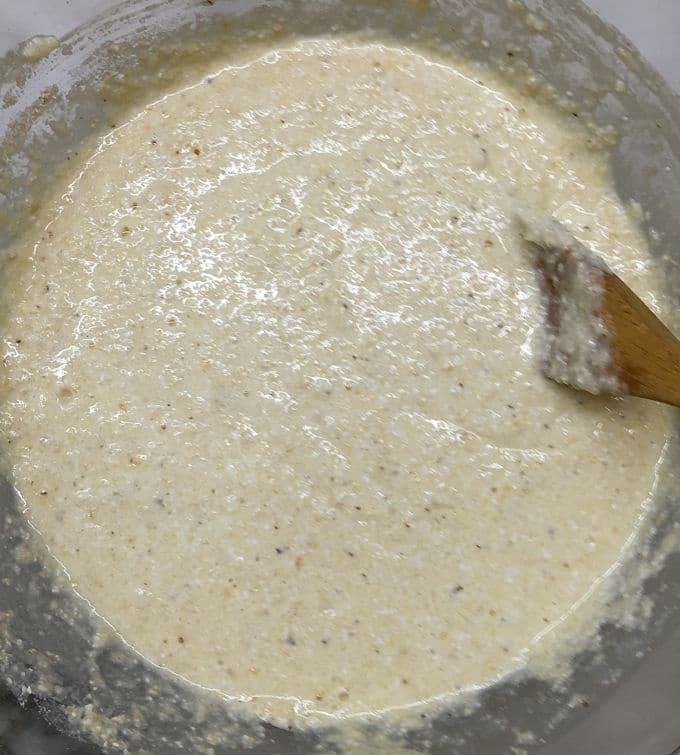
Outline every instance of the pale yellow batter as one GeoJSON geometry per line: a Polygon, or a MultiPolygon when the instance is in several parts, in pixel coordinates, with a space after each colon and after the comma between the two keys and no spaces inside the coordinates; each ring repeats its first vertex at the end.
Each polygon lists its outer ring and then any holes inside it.
{"type": "Polygon", "coordinates": [[[251,712],[281,718],[371,711],[407,705],[490,681],[563,641],[559,630],[550,632],[615,564],[644,513],[667,430],[666,410],[646,402],[589,398],[543,380],[535,353],[535,331],[543,320],[537,282],[514,218],[520,210],[557,218],[652,303],[656,285],[642,237],[612,188],[605,154],[593,151],[576,119],[539,105],[486,70],[383,45],[326,39],[257,55],[151,105],[103,139],[78,176],[42,213],[39,232],[23,240],[6,275],[4,341],[6,391],[2,415],[16,482],[31,519],[82,595],[140,653],[193,681],[240,698],[251,712]]]}

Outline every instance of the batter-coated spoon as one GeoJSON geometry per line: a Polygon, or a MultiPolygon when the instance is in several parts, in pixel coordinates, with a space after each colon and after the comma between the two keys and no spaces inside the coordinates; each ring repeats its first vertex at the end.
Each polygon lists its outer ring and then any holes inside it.
{"type": "Polygon", "coordinates": [[[540,228],[524,227],[523,235],[536,250],[536,262],[547,303],[547,338],[544,368],[545,374],[552,379],[592,393],[636,396],[680,407],[680,342],[639,297],[599,258],[568,234],[562,226],[552,220],[540,228]]]}

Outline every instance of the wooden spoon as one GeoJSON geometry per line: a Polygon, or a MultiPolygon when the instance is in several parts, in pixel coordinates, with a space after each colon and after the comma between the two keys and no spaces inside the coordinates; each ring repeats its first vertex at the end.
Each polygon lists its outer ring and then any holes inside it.
{"type": "Polygon", "coordinates": [[[536,263],[547,300],[547,338],[544,373],[552,379],[592,393],[636,396],[680,407],[680,342],[636,294],[595,255],[574,239],[558,224],[551,220],[550,225],[539,230],[525,231],[525,238],[532,243],[537,251],[536,263]]]}

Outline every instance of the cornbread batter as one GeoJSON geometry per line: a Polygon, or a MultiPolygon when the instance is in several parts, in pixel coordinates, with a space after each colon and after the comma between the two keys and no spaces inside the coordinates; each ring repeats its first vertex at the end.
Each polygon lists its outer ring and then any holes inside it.
{"type": "Polygon", "coordinates": [[[556,217],[653,304],[656,284],[642,238],[611,185],[605,154],[594,151],[577,119],[543,106],[483,68],[402,48],[347,39],[310,41],[253,56],[152,104],[105,137],[74,179],[43,211],[39,232],[23,240],[5,276],[5,398],[2,414],[14,476],[28,515],[79,591],[139,653],[181,675],[239,699],[255,714],[293,721],[407,706],[489,682],[566,642],[565,619],[603,577],[616,564],[645,512],[667,428],[667,411],[650,403],[586,397],[543,380],[533,342],[542,317],[537,281],[514,218],[519,209],[556,217]]]}

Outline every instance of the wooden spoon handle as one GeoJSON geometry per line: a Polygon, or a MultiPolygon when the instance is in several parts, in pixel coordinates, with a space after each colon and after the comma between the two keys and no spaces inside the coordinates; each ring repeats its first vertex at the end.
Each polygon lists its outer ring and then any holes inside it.
{"type": "Polygon", "coordinates": [[[673,334],[630,288],[615,274],[608,272],[604,274],[603,298],[601,316],[610,333],[610,347],[611,363],[618,379],[631,395],[658,401],[680,407],[680,342],[673,334]]]}

